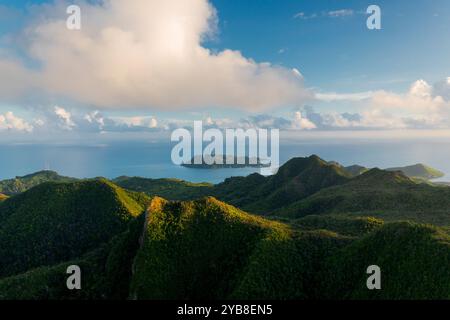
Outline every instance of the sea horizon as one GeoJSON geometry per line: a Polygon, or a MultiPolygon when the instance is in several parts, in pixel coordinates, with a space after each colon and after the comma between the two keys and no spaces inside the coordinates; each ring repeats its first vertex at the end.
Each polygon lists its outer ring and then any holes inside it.
{"type": "MultiPolygon", "coordinates": [[[[56,171],[61,175],[79,178],[86,178],[103,177],[112,179],[122,176],[136,176],[148,178],[170,178],[196,182],[220,183],[227,178],[235,176],[245,176],[260,171],[258,167],[206,169],[188,168],[173,164],[170,157],[172,144],[163,142],[110,142],[99,144],[88,145],[52,144],[0,144],[0,151],[3,156],[1,163],[0,179],[8,179],[29,174],[43,170],[49,170],[56,171]]],[[[369,168],[377,167],[383,169],[410,165],[422,163],[442,171],[446,175],[434,181],[450,181],[450,164],[448,160],[450,156],[450,142],[440,141],[425,141],[412,144],[402,141],[379,141],[368,143],[361,143],[353,141],[335,143],[315,142],[304,142],[286,143],[280,145],[280,166],[293,157],[306,157],[314,154],[327,161],[335,161],[344,166],[356,164],[369,168]]]]}

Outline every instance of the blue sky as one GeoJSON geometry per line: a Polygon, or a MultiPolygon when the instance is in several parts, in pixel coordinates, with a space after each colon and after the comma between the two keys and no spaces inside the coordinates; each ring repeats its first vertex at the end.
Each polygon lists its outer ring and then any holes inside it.
{"type": "Polygon", "coordinates": [[[448,76],[450,44],[450,3],[444,0],[430,1],[425,0],[353,1],[241,1],[213,0],[221,17],[219,42],[210,44],[222,48],[235,48],[258,60],[271,61],[301,69],[309,84],[326,90],[363,91],[383,88],[404,89],[414,80],[424,77],[434,82],[448,76]],[[375,3],[382,9],[382,24],[383,30],[374,32],[367,29],[365,11],[368,6],[375,3]],[[293,19],[296,13],[303,12],[307,15],[319,14],[342,9],[351,9],[354,13],[350,16],[339,18],[320,17],[313,19],[293,19]],[[284,50],[284,54],[279,54],[280,49],[284,50]]]}
{"type": "MultiPolygon", "coordinates": [[[[95,27],[101,30],[119,23],[114,37],[105,46],[130,55],[131,61],[112,55],[104,58],[111,60],[117,70],[104,75],[101,69],[86,69],[107,78],[103,83],[96,78],[82,78],[101,87],[113,83],[101,93],[97,94],[80,85],[73,89],[60,83],[70,79],[54,70],[69,69],[68,65],[54,62],[56,52],[73,54],[79,43],[68,34],[54,41],[52,37],[62,36],[49,23],[49,17],[64,23],[64,4],[41,0],[27,1],[2,0],[0,4],[0,61],[9,65],[0,76],[3,84],[12,85],[0,98],[0,126],[12,134],[35,132],[43,135],[50,130],[88,131],[99,125],[98,131],[148,131],[165,130],[200,117],[212,125],[278,126],[288,130],[363,130],[447,129],[450,110],[450,2],[446,0],[333,1],[255,0],[210,0],[212,11],[205,8],[206,0],[192,0],[192,9],[175,7],[161,9],[161,14],[168,14],[168,18],[159,24],[149,24],[148,28],[155,28],[134,51],[121,47],[119,39],[126,31],[137,39],[142,35],[141,25],[129,29],[124,21],[132,21],[132,9],[124,19],[114,10],[103,10],[106,23],[82,20],[89,26],[80,31],[84,39],[96,39],[95,27]],[[157,77],[147,76],[155,69],[142,60],[144,74],[130,74],[125,65],[146,56],[141,47],[151,48],[157,45],[172,51],[157,65],[171,65],[171,58],[176,50],[209,49],[209,53],[190,57],[204,73],[197,73],[177,60],[177,67],[158,70],[157,77]],[[382,15],[382,30],[367,30],[365,9],[371,4],[379,5],[382,15]],[[145,92],[145,82],[168,91],[164,95],[145,92]],[[129,76],[126,83],[138,81],[137,87],[116,87],[123,73],[129,76]],[[178,30],[177,17],[196,17],[178,30]],[[166,38],[162,41],[155,30],[169,28],[166,38]],[[215,27],[204,27],[205,19],[214,19],[215,27]],[[96,119],[86,122],[87,115],[97,112],[96,119]],[[50,71],[33,74],[36,66],[50,71]],[[186,76],[170,75],[181,68],[186,76]],[[30,85],[23,84],[28,78],[37,79],[30,85]],[[169,84],[156,82],[167,76],[169,84]],[[205,28],[214,35],[205,38],[205,28]],[[11,77],[6,71],[24,76],[11,77]],[[172,40],[182,31],[180,41],[172,40]],[[216,73],[217,77],[207,73],[208,69],[216,73]],[[238,66],[251,61],[244,69],[238,66]],[[31,29],[33,37],[23,31],[31,29]],[[238,94],[229,93],[234,90],[243,91],[238,94]],[[204,64],[199,58],[206,55],[204,64]],[[230,51],[230,56],[221,56],[230,51]],[[197,36],[203,39],[197,43],[197,36]]],[[[91,50],[64,58],[76,57],[85,60],[78,69],[93,65],[90,53],[103,48],[93,46],[91,50]]],[[[100,20],[95,10],[96,2],[90,0],[91,5],[76,1],[89,18],[100,20]]],[[[135,1],[145,10],[146,2],[135,1]]],[[[137,61],[133,68],[140,69],[137,61]]],[[[159,11],[157,5],[150,10],[159,11]]]]}

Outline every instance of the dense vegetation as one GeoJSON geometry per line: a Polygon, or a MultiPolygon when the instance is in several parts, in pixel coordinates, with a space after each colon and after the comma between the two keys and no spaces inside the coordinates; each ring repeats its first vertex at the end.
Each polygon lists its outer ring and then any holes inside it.
{"type": "Polygon", "coordinates": [[[411,222],[401,222],[388,224],[375,232],[369,234],[361,239],[338,251],[327,261],[323,279],[326,284],[323,289],[324,296],[331,298],[339,297],[343,299],[450,299],[450,273],[448,269],[450,262],[450,236],[441,229],[432,226],[415,224],[411,222]],[[368,265],[379,265],[382,271],[382,290],[367,290],[365,283],[367,278],[366,269],[368,265]]]}
{"type": "Polygon", "coordinates": [[[0,193],[7,195],[12,195],[20,193],[45,182],[71,182],[77,179],[61,176],[56,173],[57,172],[47,170],[38,172],[28,175],[11,179],[0,181],[0,193]]]}
{"type": "Polygon", "coordinates": [[[51,265],[76,258],[108,241],[115,235],[125,230],[128,222],[134,217],[138,216],[144,209],[144,198],[138,195],[129,193],[107,181],[101,179],[69,183],[44,183],[28,191],[3,201],[0,206],[0,276],[7,276],[23,272],[32,268],[47,265],[51,265]]]}
{"type": "Polygon", "coordinates": [[[119,177],[113,180],[113,182],[123,188],[139,192],[144,192],[151,196],[159,196],[171,200],[186,200],[200,198],[212,192],[213,185],[208,183],[194,183],[176,179],[155,179],[136,177],[119,177]]]}
{"type": "Polygon", "coordinates": [[[313,194],[321,189],[330,186],[339,185],[346,182],[350,179],[348,173],[340,167],[329,163],[314,155],[308,158],[296,158],[292,159],[282,166],[274,176],[264,177],[258,174],[253,174],[247,177],[239,177],[226,179],[223,183],[216,185],[214,192],[216,197],[253,213],[264,214],[268,214],[274,210],[282,207],[313,194]]]}
{"type": "Polygon", "coordinates": [[[295,217],[306,216],[312,214],[349,214],[360,216],[374,216],[391,221],[408,219],[414,221],[444,226],[450,224],[450,187],[437,187],[422,183],[417,183],[399,172],[390,172],[378,169],[373,169],[344,184],[323,189],[308,198],[299,200],[285,208],[279,209],[275,214],[284,216],[295,217]]]}
{"type": "Polygon", "coordinates": [[[105,179],[46,181],[60,179],[51,174],[29,190],[0,199],[0,299],[282,299],[450,299],[450,188],[423,183],[400,172],[376,169],[366,170],[356,166],[353,172],[335,163],[329,163],[315,156],[307,158],[295,158],[285,164],[276,175],[269,177],[254,174],[247,177],[231,178],[217,185],[191,183],[179,180],[119,177],[112,182],[105,179]],[[74,263],[82,268],[82,290],[67,290],[66,285],[66,267],[74,263]],[[367,290],[367,267],[374,264],[381,267],[382,290],[367,290]]]}

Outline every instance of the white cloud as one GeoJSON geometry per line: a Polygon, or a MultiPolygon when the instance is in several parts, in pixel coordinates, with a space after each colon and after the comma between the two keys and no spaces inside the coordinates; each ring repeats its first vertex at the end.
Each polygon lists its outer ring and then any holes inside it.
{"type": "Polygon", "coordinates": [[[314,13],[308,14],[304,12],[298,12],[292,17],[295,19],[300,19],[305,20],[312,19],[320,17],[337,18],[349,16],[352,16],[355,12],[351,9],[338,9],[340,10],[326,11],[319,13],[314,13]]]}
{"type": "Polygon", "coordinates": [[[434,95],[443,97],[445,100],[450,101],[450,77],[447,77],[446,79],[437,83],[433,86],[433,93],[434,95]]]}
{"type": "Polygon", "coordinates": [[[321,101],[328,102],[340,101],[359,102],[359,118],[351,121],[345,121],[336,118],[328,123],[340,127],[383,128],[387,129],[396,128],[448,128],[450,125],[450,78],[431,85],[422,78],[412,83],[408,91],[404,93],[396,93],[383,90],[348,94],[334,93],[319,93],[315,94],[316,99],[321,101]]]}
{"type": "Polygon", "coordinates": [[[80,2],[82,13],[82,30],[72,31],[65,28],[65,2],[34,7],[41,17],[23,33],[20,41],[26,43],[29,57],[40,63],[40,71],[31,71],[16,61],[12,61],[0,57],[0,75],[11,75],[0,79],[0,89],[21,96],[35,86],[54,97],[66,97],[87,105],[108,108],[140,107],[145,108],[176,109],[206,107],[232,107],[256,110],[300,103],[310,97],[310,92],[303,87],[303,80],[296,71],[266,63],[258,63],[243,56],[239,51],[225,50],[215,53],[202,46],[203,39],[214,34],[217,24],[217,13],[207,0],[133,0],[106,0],[99,4],[80,2]]]}
{"type": "Polygon", "coordinates": [[[33,126],[23,119],[16,116],[10,111],[9,111],[4,114],[0,114],[0,130],[6,130],[22,132],[30,132],[33,130],[33,126]]]}
{"type": "Polygon", "coordinates": [[[376,91],[373,95],[370,103],[372,107],[387,109],[389,109],[394,112],[402,112],[412,114],[430,115],[438,113],[443,115],[450,113],[450,103],[441,96],[433,94],[433,87],[423,80],[418,80],[410,86],[409,92],[402,94],[384,91],[376,91]]]}
{"type": "Polygon", "coordinates": [[[72,130],[76,125],[72,120],[72,116],[70,112],[66,111],[64,108],[57,106],[54,107],[54,112],[57,117],[59,120],[58,125],[61,129],[68,130],[72,130]]]}
{"type": "Polygon", "coordinates": [[[354,14],[354,11],[350,9],[339,9],[341,10],[336,10],[327,12],[327,16],[335,18],[341,17],[350,16],[354,14]]]}
{"type": "Polygon", "coordinates": [[[105,125],[105,120],[103,116],[101,115],[99,111],[94,111],[85,115],[84,118],[87,122],[91,124],[98,125],[99,130],[100,129],[103,129],[105,125]]]}
{"type": "Polygon", "coordinates": [[[296,19],[305,19],[307,16],[305,12],[296,12],[298,13],[294,14],[293,18],[296,19]]]}
{"type": "Polygon", "coordinates": [[[294,129],[301,129],[299,130],[307,129],[305,130],[315,129],[316,127],[316,125],[308,119],[302,116],[302,114],[300,111],[296,111],[294,115],[293,126],[294,129]]]}
{"type": "Polygon", "coordinates": [[[153,129],[158,127],[158,120],[154,117],[150,116],[136,116],[132,117],[117,117],[112,119],[115,123],[117,125],[124,125],[130,128],[134,127],[147,128],[153,129]]]}
{"type": "Polygon", "coordinates": [[[316,99],[327,102],[340,101],[359,101],[368,99],[372,97],[373,93],[374,92],[368,91],[367,92],[351,93],[338,93],[334,92],[324,93],[316,93],[315,96],[316,99]]]}
{"type": "Polygon", "coordinates": [[[432,86],[427,83],[426,81],[422,80],[418,80],[411,85],[409,93],[413,96],[414,96],[425,99],[430,98],[432,94],[432,86]]]}

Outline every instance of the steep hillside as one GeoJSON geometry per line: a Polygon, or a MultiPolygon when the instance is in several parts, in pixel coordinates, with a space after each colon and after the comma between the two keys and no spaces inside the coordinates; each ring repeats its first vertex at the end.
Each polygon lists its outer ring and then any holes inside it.
{"type": "Polygon", "coordinates": [[[108,241],[115,235],[124,231],[129,221],[140,214],[144,209],[145,202],[149,200],[144,196],[128,192],[103,179],[68,183],[44,183],[25,192],[10,198],[0,203],[0,269],[0,277],[17,274],[33,268],[45,265],[51,265],[77,258],[89,251],[108,241]]]}
{"type": "Polygon", "coordinates": [[[450,236],[441,229],[435,227],[407,222],[389,224],[336,252],[326,263],[326,270],[323,274],[323,288],[324,298],[356,299],[450,299],[450,273],[448,269],[450,262],[450,236]],[[381,270],[381,290],[367,290],[366,283],[368,276],[366,270],[369,265],[378,265],[381,270]]]}
{"type": "Polygon", "coordinates": [[[169,202],[160,198],[154,198],[148,211],[142,248],[138,253],[136,257],[131,289],[131,297],[138,299],[175,299],[204,298],[209,299],[228,296],[238,280],[238,273],[245,265],[249,255],[258,241],[266,237],[272,230],[282,235],[288,232],[280,225],[248,215],[232,207],[211,198],[187,202],[169,202]]]}
{"type": "Polygon", "coordinates": [[[282,165],[276,175],[265,177],[255,174],[246,177],[232,178],[227,179],[222,183],[215,186],[214,194],[217,198],[230,203],[248,211],[261,214],[268,214],[273,211],[284,207],[294,202],[304,198],[322,189],[330,186],[339,185],[349,180],[349,174],[339,167],[333,164],[330,164],[314,155],[307,158],[294,158],[282,165]]]}
{"type": "Polygon", "coordinates": [[[140,192],[144,192],[148,195],[153,196],[159,196],[171,200],[189,200],[203,197],[211,194],[213,185],[208,183],[193,183],[177,179],[155,179],[136,177],[124,177],[119,177],[113,180],[114,183],[125,189],[140,192]]]}
{"type": "Polygon", "coordinates": [[[254,216],[248,214],[213,198],[187,202],[169,202],[160,198],[155,198],[148,211],[142,247],[138,252],[135,261],[131,286],[131,298],[136,299],[204,299],[247,298],[288,299],[309,297],[315,293],[314,281],[318,281],[314,275],[318,264],[335,249],[349,243],[350,239],[328,231],[312,231],[298,232],[288,225],[254,216]]]}
{"type": "Polygon", "coordinates": [[[39,267],[28,271],[24,273],[0,279],[0,300],[57,300],[94,299],[101,299],[105,292],[102,284],[105,271],[104,267],[107,256],[107,252],[106,248],[101,248],[87,254],[82,258],[68,262],[63,262],[56,265],[39,267]],[[82,290],[68,290],[66,284],[68,275],[66,271],[69,265],[76,265],[80,267],[82,278],[82,290]]]}
{"type": "Polygon", "coordinates": [[[399,220],[410,219],[414,221],[445,225],[450,224],[450,187],[435,187],[425,184],[418,184],[398,171],[390,172],[378,169],[373,169],[344,184],[324,189],[309,197],[293,204],[284,210],[280,210],[274,213],[281,216],[298,217],[312,214],[349,213],[360,215],[369,215],[378,217],[388,220],[399,220]]]}
{"type": "Polygon", "coordinates": [[[58,175],[55,171],[41,171],[32,174],[12,179],[4,180],[0,181],[0,193],[7,195],[12,195],[23,192],[33,187],[45,182],[72,182],[77,180],[74,178],[66,177],[58,175]]]}
{"type": "Polygon", "coordinates": [[[57,262],[48,266],[42,266],[0,279],[0,299],[207,299],[415,299],[450,299],[448,266],[450,262],[450,237],[444,229],[409,222],[387,223],[375,218],[354,218],[337,215],[310,216],[292,221],[277,222],[248,214],[210,197],[194,201],[170,202],[160,198],[153,199],[145,215],[130,219],[122,231],[76,258],[57,262]],[[69,291],[65,286],[67,265],[78,264],[82,270],[82,291],[69,291]],[[374,264],[381,268],[382,290],[369,291],[366,286],[367,267],[374,264]]]}

